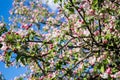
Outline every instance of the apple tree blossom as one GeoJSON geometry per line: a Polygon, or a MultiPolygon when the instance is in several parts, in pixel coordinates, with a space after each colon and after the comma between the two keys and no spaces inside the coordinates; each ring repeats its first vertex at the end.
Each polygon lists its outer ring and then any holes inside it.
{"type": "Polygon", "coordinates": [[[11,22],[9,25],[9,29],[5,28],[6,24],[1,22],[0,25],[1,30],[0,35],[1,35],[0,40],[0,46],[2,52],[0,56],[0,61],[4,62],[8,66],[24,66],[28,68],[28,72],[14,79],[19,80],[26,78],[29,80],[99,80],[106,79],[110,80],[115,79],[120,79],[120,0],[54,0],[55,4],[58,4],[58,7],[54,11],[50,8],[48,4],[42,3],[42,0],[14,0],[13,7],[10,11],[11,16],[9,18],[11,22]]]}

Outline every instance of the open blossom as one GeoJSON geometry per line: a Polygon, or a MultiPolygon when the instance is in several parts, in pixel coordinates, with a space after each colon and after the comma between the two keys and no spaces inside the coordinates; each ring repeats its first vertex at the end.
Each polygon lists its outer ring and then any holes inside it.
{"type": "Polygon", "coordinates": [[[8,47],[5,42],[2,42],[2,45],[1,50],[5,51],[9,48],[8,47]]]}
{"type": "Polygon", "coordinates": [[[89,36],[90,34],[91,33],[87,30],[84,30],[83,33],[84,35],[89,36]]]}
{"type": "Polygon", "coordinates": [[[104,60],[105,58],[106,60],[106,54],[102,55],[101,56],[97,58],[97,62],[100,62],[104,60]]]}
{"type": "Polygon", "coordinates": [[[78,68],[79,70],[83,70],[82,69],[84,66],[83,62],[82,64],[81,62],[78,68]]]}
{"type": "Polygon", "coordinates": [[[112,78],[120,78],[120,71],[116,72],[116,73],[111,75],[112,78]]]}
{"type": "Polygon", "coordinates": [[[48,29],[49,31],[49,26],[45,25],[43,28],[43,30],[47,31],[48,29]]]}
{"type": "Polygon", "coordinates": [[[107,68],[105,72],[109,74],[111,74],[111,68],[107,68]]]}
{"type": "MultiPolygon", "coordinates": [[[[20,56],[20,59],[15,61],[16,62],[20,65],[28,66],[30,73],[31,74],[27,73],[27,78],[32,78],[27,80],[47,80],[55,78],[56,79],[62,78],[66,80],[72,80],[77,79],[81,80],[84,78],[88,79],[88,80],[95,77],[97,79],[99,78],[108,79],[108,77],[116,78],[120,77],[120,73],[119,69],[116,69],[116,74],[113,70],[117,67],[118,68],[114,59],[119,55],[116,55],[116,54],[119,48],[119,31],[115,28],[117,28],[117,25],[116,25],[119,20],[118,16],[120,12],[115,9],[112,10],[113,6],[114,8],[118,7],[116,5],[112,6],[115,3],[111,3],[111,0],[103,0],[101,4],[99,5],[103,6],[99,8],[98,1],[91,0],[63,0],[60,8],[55,13],[51,13],[51,9],[49,12],[49,7],[44,4],[41,4],[42,0],[15,0],[13,10],[11,10],[11,18],[10,30],[4,34],[0,37],[1,50],[5,52],[3,54],[9,53],[9,52],[13,51],[14,54],[16,54],[15,58],[18,59],[20,56]],[[109,63],[115,64],[115,67],[109,65],[109,63]],[[105,72],[103,71],[103,67],[106,68],[105,72]],[[12,41],[8,41],[9,39],[9,37],[14,39],[10,39],[12,41]],[[110,2],[111,6],[106,4],[110,2]],[[72,9],[74,9],[74,12],[72,12],[72,9]],[[10,32],[14,32],[12,35],[10,32]],[[11,37],[13,35],[15,36],[11,37]],[[110,9],[108,8],[111,7],[110,9]],[[9,36],[10,33],[11,35],[9,36]],[[26,64],[28,65],[23,65],[26,64]],[[98,75],[97,77],[95,76],[98,75]],[[7,39],[8,36],[8,40],[7,39]]],[[[0,61],[6,60],[7,57],[10,57],[10,63],[13,59],[12,55],[8,55],[4,56],[0,55],[0,61]]],[[[0,23],[0,27],[5,25],[2,23],[0,23]]],[[[16,63],[12,62],[11,66],[16,63]]],[[[117,2],[119,0],[115,0],[117,4],[117,2]]]]}
{"type": "Polygon", "coordinates": [[[4,23],[0,23],[0,27],[3,27],[5,24],[4,23]]]}
{"type": "Polygon", "coordinates": [[[118,78],[120,78],[120,71],[116,73],[115,72],[115,77],[118,78]]]}
{"type": "Polygon", "coordinates": [[[56,24],[57,22],[54,18],[50,17],[47,19],[47,21],[53,23],[51,24],[56,24]]]}
{"type": "Polygon", "coordinates": [[[26,30],[19,29],[16,31],[14,31],[22,37],[27,35],[28,33],[28,31],[26,30]]]}
{"type": "Polygon", "coordinates": [[[107,79],[108,77],[108,73],[104,73],[100,75],[103,79],[107,79]]]}
{"type": "Polygon", "coordinates": [[[2,55],[0,55],[0,61],[4,61],[4,56],[2,55]]]}
{"type": "Polygon", "coordinates": [[[90,6],[89,2],[87,1],[89,0],[82,0],[82,5],[81,3],[82,7],[86,10],[89,10],[90,6]]]}
{"type": "Polygon", "coordinates": [[[4,41],[4,38],[2,37],[0,37],[0,42],[4,41]]]}
{"type": "Polygon", "coordinates": [[[94,55],[93,57],[91,57],[89,58],[89,62],[91,65],[95,64],[96,58],[94,55]]]}
{"type": "Polygon", "coordinates": [[[93,9],[89,9],[87,12],[87,14],[92,16],[95,15],[95,11],[93,9]]]}
{"type": "Polygon", "coordinates": [[[32,47],[37,43],[34,42],[29,42],[29,46],[32,47]]]}
{"type": "Polygon", "coordinates": [[[68,19],[71,20],[76,21],[76,20],[78,16],[77,14],[71,14],[68,19]]]}

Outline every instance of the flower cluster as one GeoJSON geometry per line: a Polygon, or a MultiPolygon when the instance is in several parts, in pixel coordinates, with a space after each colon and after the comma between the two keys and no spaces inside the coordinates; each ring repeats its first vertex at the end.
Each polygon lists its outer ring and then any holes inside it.
{"type": "MultiPolygon", "coordinates": [[[[120,62],[119,58],[120,54],[120,11],[119,0],[103,0],[99,1],[95,0],[66,0],[65,2],[61,0],[54,0],[54,2],[58,2],[60,4],[58,8],[57,12],[52,12],[49,6],[41,2],[41,0],[14,0],[13,5],[14,6],[10,12],[11,15],[10,20],[13,22],[9,25],[10,29],[6,32],[2,31],[0,39],[0,49],[4,52],[0,57],[0,61],[5,62],[7,66],[12,66],[12,64],[22,66],[20,65],[28,66],[28,73],[22,78],[27,78],[30,80],[38,80],[38,79],[42,80],[53,79],[57,80],[61,79],[66,80],[74,80],[72,79],[78,80],[82,79],[86,80],[107,79],[120,79],[120,62]],[[13,55],[16,55],[13,60],[13,55]]],[[[0,27],[5,27],[5,23],[0,23],[0,27]]]]}

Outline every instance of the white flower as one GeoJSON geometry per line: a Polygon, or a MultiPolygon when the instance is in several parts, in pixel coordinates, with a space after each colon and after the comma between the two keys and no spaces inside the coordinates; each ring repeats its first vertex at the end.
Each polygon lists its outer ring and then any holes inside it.
{"type": "Polygon", "coordinates": [[[57,19],[56,21],[53,17],[49,17],[47,20],[47,21],[53,23],[51,24],[56,24],[57,23],[57,19]]]}
{"type": "Polygon", "coordinates": [[[5,24],[4,23],[0,23],[0,27],[3,27],[5,24]]]}
{"type": "Polygon", "coordinates": [[[0,37],[0,41],[4,41],[4,38],[2,37],[0,37]]]}
{"type": "Polygon", "coordinates": [[[27,32],[29,31],[20,29],[15,32],[17,33],[22,36],[22,37],[27,35],[29,33],[27,32]]]}
{"type": "Polygon", "coordinates": [[[48,27],[47,25],[43,27],[43,30],[46,30],[44,31],[49,30],[49,25],[48,27]]]}
{"type": "Polygon", "coordinates": [[[3,61],[4,60],[4,56],[2,55],[0,55],[0,61],[3,61]]]}
{"type": "Polygon", "coordinates": [[[89,58],[89,62],[92,66],[95,62],[96,60],[96,57],[94,56],[89,58]]]}
{"type": "Polygon", "coordinates": [[[5,51],[8,47],[5,43],[6,42],[2,42],[2,45],[1,50],[5,51]]]}
{"type": "Polygon", "coordinates": [[[3,28],[4,24],[5,23],[0,23],[0,27],[1,25],[3,28]]]}
{"type": "Polygon", "coordinates": [[[120,78],[120,71],[114,74],[115,78],[120,78]]]}
{"type": "Polygon", "coordinates": [[[107,79],[108,77],[108,73],[104,73],[100,75],[103,79],[107,79]]]}
{"type": "Polygon", "coordinates": [[[91,33],[87,30],[84,30],[83,33],[83,34],[87,36],[91,33]]]}

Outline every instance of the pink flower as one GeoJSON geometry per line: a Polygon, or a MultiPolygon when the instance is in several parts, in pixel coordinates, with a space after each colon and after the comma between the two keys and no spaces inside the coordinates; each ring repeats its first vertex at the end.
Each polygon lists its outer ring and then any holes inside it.
{"type": "Polygon", "coordinates": [[[0,37],[0,42],[4,41],[4,38],[2,37],[0,37]]]}
{"type": "Polygon", "coordinates": [[[83,33],[83,34],[87,36],[91,33],[87,30],[84,30],[83,33]]]}
{"type": "Polygon", "coordinates": [[[53,44],[50,44],[50,49],[54,48],[53,47],[53,44]]]}
{"type": "Polygon", "coordinates": [[[109,41],[105,39],[104,41],[103,39],[103,44],[107,44],[108,42],[109,41]]]}
{"type": "Polygon", "coordinates": [[[120,76],[120,71],[119,71],[114,74],[110,75],[112,79],[113,78],[119,78],[120,76]]]}
{"type": "Polygon", "coordinates": [[[120,76],[120,71],[114,74],[114,78],[119,78],[120,76]]]}
{"type": "Polygon", "coordinates": [[[79,20],[80,24],[84,24],[84,21],[83,20],[79,20]]]}
{"type": "Polygon", "coordinates": [[[115,75],[111,75],[110,74],[111,78],[115,78],[115,75]]]}
{"type": "Polygon", "coordinates": [[[39,80],[44,80],[44,76],[41,76],[39,80]]]}
{"type": "Polygon", "coordinates": [[[2,41],[2,46],[1,50],[6,51],[8,48],[8,46],[3,42],[2,41]]]}
{"type": "Polygon", "coordinates": [[[4,34],[0,37],[5,38],[6,38],[6,34],[4,34]]]}
{"type": "Polygon", "coordinates": [[[83,8],[87,9],[87,7],[88,9],[90,5],[89,4],[87,1],[82,1],[82,4],[83,8]]]}
{"type": "Polygon", "coordinates": [[[79,9],[83,9],[83,6],[81,5],[80,4],[79,9]]]}
{"type": "Polygon", "coordinates": [[[90,9],[88,13],[88,15],[95,15],[95,11],[92,9],[90,9]]]}
{"type": "Polygon", "coordinates": [[[77,74],[77,70],[74,70],[73,73],[76,74],[77,74]]]}
{"type": "Polygon", "coordinates": [[[48,74],[48,77],[51,78],[53,77],[53,74],[48,74]]]}
{"type": "Polygon", "coordinates": [[[97,36],[101,33],[97,30],[97,31],[94,32],[94,35],[97,36]]]}
{"type": "Polygon", "coordinates": [[[23,25],[22,24],[22,28],[27,30],[33,25],[31,24],[29,25],[27,24],[23,25]]]}
{"type": "Polygon", "coordinates": [[[111,68],[107,68],[105,72],[109,74],[111,74],[111,68]]]}
{"type": "Polygon", "coordinates": [[[78,9],[79,13],[81,10],[82,9],[78,9]]]}
{"type": "Polygon", "coordinates": [[[62,59],[63,57],[62,53],[61,55],[60,53],[59,58],[62,59]]]}

